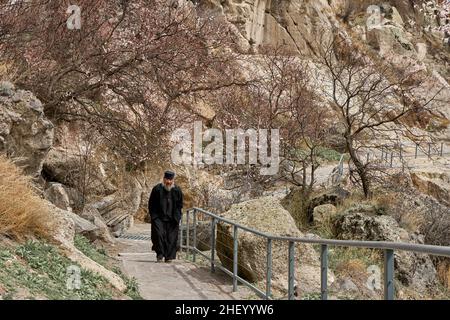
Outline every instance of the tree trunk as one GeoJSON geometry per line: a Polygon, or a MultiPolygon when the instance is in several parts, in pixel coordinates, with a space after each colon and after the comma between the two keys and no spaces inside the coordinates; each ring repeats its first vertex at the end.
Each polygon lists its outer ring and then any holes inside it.
{"type": "Polygon", "coordinates": [[[353,147],[351,138],[346,137],[346,142],[348,151],[350,155],[351,159],[355,166],[359,177],[360,177],[364,194],[366,199],[371,197],[371,188],[367,170],[366,166],[362,163],[353,147]]]}

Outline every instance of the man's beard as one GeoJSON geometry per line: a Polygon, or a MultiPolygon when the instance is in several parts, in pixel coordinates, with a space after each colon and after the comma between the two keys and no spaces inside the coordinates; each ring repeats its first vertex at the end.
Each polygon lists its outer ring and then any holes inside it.
{"type": "Polygon", "coordinates": [[[167,186],[166,184],[162,184],[164,185],[164,189],[167,191],[171,191],[173,187],[173,185],[167,186]]]}

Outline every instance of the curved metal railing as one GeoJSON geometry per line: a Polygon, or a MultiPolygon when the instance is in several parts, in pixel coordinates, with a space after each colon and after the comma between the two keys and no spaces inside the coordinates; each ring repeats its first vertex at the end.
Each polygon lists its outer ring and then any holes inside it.
{"type": "Polygon", "coordinates": [[[387,300],[394,300],[394,250],[407,251],[433,255],[450,257],[450,247],[396,242],[342,240],[320,239],[286,237],[273,235],[262,232],[237,223],[200,208],[193,208],[186,211],[186,219],[182,218],[180,232],[180,247],[185,249],[188,255],[192,251],[192,260],[196,262],[196,255],[202,256],[210,262],[211,272],[215,272],[216,267],[233,278],[233,291],[237,291],[237,287],[238,281],[251,289],[262,298],[267,299],[272,299],[271,287],[272,269],[272,245],[273,241],[284,241],[288,243],[288,299],[291,300],[295,299],[295,281],[294,277],[295,267],[295,244],[298,243],[321,245],[320,264],[321,262],[321,299],[326,300],[328,296],[327,278],[328,272],[328,246],[351,247],[374,249],[380,249],[384,250],[384,298],[387,300]],[[238,275],[238,236],[239,230],[246,231],[266,239],[267,249],[266,256],[267,260],[266,269],[266,289],[264,292],[238,275]],[[233,270],[232,272],[215,262],[216,240],[216,226],[218,221],[233,226],[233,270]],[[211,240],[210,243],[211,251],[209,256],[197,249],[197,237],[198,213],[211,218],[210,236],[211,240]],[[190,230],[192,226],[193,245],[190,245],[190,230]],[[183,240],[184,232],[186,232],[186,244],[183,244],[183,240]],[[192,214],[192,225],[190,220],[192,214]]]}

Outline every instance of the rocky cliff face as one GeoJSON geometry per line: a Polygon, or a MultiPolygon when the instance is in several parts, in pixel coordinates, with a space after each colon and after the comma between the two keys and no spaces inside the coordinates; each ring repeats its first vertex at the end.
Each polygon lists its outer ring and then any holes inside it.
{"type": "MultiPolygon", "coordinates": [[[[448,101],[450,88],[450,46],[443,44],[444,34],[432,29],[428,31],[424,26],[425,22],[430,26],[437,26],[437,21],[426,21],[416,6],[423,3],[419,1],[395,0],[385,1],[315,0],[290,0],[284,1],[262,0],[207,0],[198,2],[205,15],[215,15],[226,19],[234,32],[239,51],[245,54],[259,53],[263,46],[282,46],[306,60],[313,60],[317,55],[322,45],[330,40],[334,31],[357,48],[362,48],[373,57],[391,62],[394,68],[401,68],[410,65],[412,70],[421,70],[433,76],[416,94],[423,95],[436,87],[444,87],[447,93],[443,94],[442,101],[448,101]],[[375,4],[378,11],[375,15],[370,9],[375,4]]],[[[438,114],[445,119],[450,119],[450,105],[444,103],[439,107],[438,114]]],[[[448,127],[441,132],[439,139],[446,139],[450,134],[448,127]]]]}
{"type": "Polygon", "coordinates": [[[225,16],[227,20],[235,26],[241,37],[241,44],[245,49],[256,48],[260,45],[287,45],[293,50],[305,56],[313,54],[318,50],[317,43],[319,39],[334,28],[337,28],[344,32],[349,29],[364,29],[369,16],[367,13],[370,6],[378,5],[385,20],[394,21],[400,28],[413,19],[418,26],[422,23],[418,10],[414,8],[417,1],[398,0],[380,1],[364,0],[360,1],[342,0],[288,0],[284,1],[266,0],[207,0],[198,2],[208,15],[213,13],[225,16]]]}
{"type": "Polygon", "coordinates": [[[14,86],[8,82],[0,82],[0,152],[6,153],[9,157],[14,158],[16,163],[24,169],[26,173],[34,177],[39,177],[43,164],[44,160],[52,146],[54,134],[54,126],[44,115],[42,104],[32,93],[21,90],[16,90],[14,86]]]}
{"type": "Polygon", "coordinates": [[[214,0],[204,2],[214,7],[216,11],[221,13],[235,26],[242,50],[257,50],[258,46],[263,45],[286,45],[292,50],[303,55],[312,55],[317,49],[316,39],[317,35],[338,26],[338,22],[334,14],[333,9],[326,0],[310,1],[283,1],[261,0],[249,0],[245,1],[231,0],[222,1],[214,0]]]}

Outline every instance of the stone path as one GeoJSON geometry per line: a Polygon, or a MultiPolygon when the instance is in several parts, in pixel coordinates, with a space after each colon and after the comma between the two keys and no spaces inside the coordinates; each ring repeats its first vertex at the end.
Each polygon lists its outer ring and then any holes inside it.
{"type": "MultiPolygon", "coordinates": [[[[122,261],[124,270],[128,276],[136,278],[139,285],[141,295],[144,299],[153,300],[222,300],[247,299],[254,295],[248,289],[241,286],[236,294],[232,292],[232,283],[231,278],[219,270],[212,274],[207,266],[203,266],[189,262],[179,258],[171,263],[156,263],[156,254],[151,251],[151,242],[147,240],[131,240],[122,238],[118,241],[126,248],[119,253],[119,257],[122,261]]],[[[128,234],[150,235],[150,224],[137,224],[126,233],[128,234]]]]}

